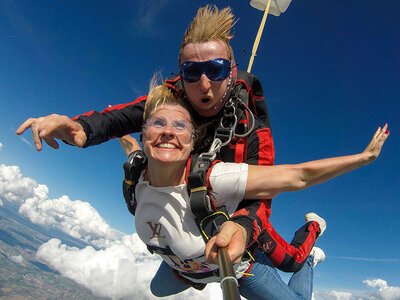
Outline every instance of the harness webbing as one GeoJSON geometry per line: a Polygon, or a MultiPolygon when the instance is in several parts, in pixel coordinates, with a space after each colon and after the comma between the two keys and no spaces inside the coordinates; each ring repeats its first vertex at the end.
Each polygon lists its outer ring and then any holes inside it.
{"type": "MultiPolygon", "coordinates": [[[[192,157],[190,170],[187,178],[187,182],[190,195],[190,204],[191,210],[195,217],[196,224],[197,224],[203,237],[206,242],[219,231],[219,227],[226,221],[229,220],[229,215],[225,213],[225,208],[215,208],[209,195],[209,191],[207,187],[207,174],[221,148],[230,143],[234,136],[245,137],[250,133],[244,122],[245,128],[240,134],[236,134],[236,130],[238,123],[238,118],[242,119],[246,109],[243,109],[239,106],[247,107],[238,97],[241,87],[239,84],[234,90],[232,97],[225,103],[222,116],[217,129],[216,128],[214,139],[208,152],[202,153],[200,155],[192,157]],[[221,209],[224,213],[221,214],[215,213],[221,209]]],[[[244,147],[239,148],[239,154],[243,157],[244,147]]],[[[251,123],[254,124],[254,119],[251,123]]]]}

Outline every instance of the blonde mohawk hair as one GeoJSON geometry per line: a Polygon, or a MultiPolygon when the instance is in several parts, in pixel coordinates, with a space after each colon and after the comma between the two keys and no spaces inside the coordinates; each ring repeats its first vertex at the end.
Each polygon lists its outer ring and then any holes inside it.
{"type": "Polygon", "coordinates": [[[225,43],[229,57],[231,59],[232,51],[229,42],[229,40],[233,38],[233,33],[230,32],[237,21],[234,16],[230,7],[227,7],[219,11],[216,5],[208,5],[199,9],[195,17],[186,31],[182,43],[179,54],[179,62],[180,64],[183,47],[190,43],[199,43],[211,41],[221,40],[225,43]]]}

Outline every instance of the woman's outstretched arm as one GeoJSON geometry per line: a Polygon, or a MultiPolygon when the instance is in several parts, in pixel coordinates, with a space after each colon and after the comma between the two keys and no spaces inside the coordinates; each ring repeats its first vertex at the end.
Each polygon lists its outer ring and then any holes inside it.
{"type": "Polygon", "coordinates": [[[378,128],[370,143],[362,153],[353,155],[330,158],[292,165],[260,166],[249,165],[248,177],[246,187],[245,198],[251,199],[260,198],[271,198],[282,192],[295,191],[304,189],[314,185],[322,183],[341,175],[366,165],[372,162],[379,156],[381,149],[389,134],[387,123],[383,128],[378,128]]]}

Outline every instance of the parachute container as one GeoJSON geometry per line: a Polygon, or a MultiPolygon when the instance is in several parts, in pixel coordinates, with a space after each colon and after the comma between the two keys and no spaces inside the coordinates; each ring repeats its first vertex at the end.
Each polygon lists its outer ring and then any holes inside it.
{"type": "MultiPolygon", "coordinates": [[[[291,2],[291,0],[271,0],[269,11],[268,13],[273,15],[275,16],[279,16],[280,14],[285,12],[291,2]]],[[[267,5],[268,0],[251,0],[250,3],[251,6],[259,10],[264,11],[267,5]]]]}

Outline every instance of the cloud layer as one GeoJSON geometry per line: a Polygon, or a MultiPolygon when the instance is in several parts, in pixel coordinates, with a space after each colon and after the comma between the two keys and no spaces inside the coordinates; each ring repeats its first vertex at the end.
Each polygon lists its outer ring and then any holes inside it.
{"type": "MultiPolygon", "coordinates": [[[[0,200],[11,202],[19,205],[19,213],[34,223],[50,229],[55,228],[92,245],[82,249],[67,246],[57,239],[52,239],[40,246],[37,253],[37,258],[67,277],[88,288],[96,295],[116,299],[130,299],[134,296],[140,299],[154,299],[149,289],[149,284],[161,261],[156,255],[151,255],[136,234],[123,236],[107,224],[89,203],[78,200],[71,201],[67,195],[56,199],[48,199],[48,187],[28,177],[23,177],[18,166],[7,166],[0,163],[0,200]]],[[[200,293],[192,289],[168,299],[180,299],[184,298],[197,299],[222,299],[222,294],[218,284],[212,284],[200,293]]],[[[23,263],[23,256],[9,258],[15,262],[23,263]]]]}
{"type": "Polygon", "coordinates": [[[27,218],[32,222],[47,228],[53,228],[58,229],[76,238],[99,247],[105,247],[110,242],[119,238],[123,235],[110,227],[98,213],[89,203],[78,200],[73,201],[64,195],[57,199],[49,199],[47,186],[38,183],[34,180],[27,177],[23,177],[18,166],[7,166],[0,164],[0,198],[20,205],[19,213],[27,218]]]}
{"type": "MultiPolygon", "coordinates": [[[[141,241],[136,234],[132,234],[112,243],[105,249],[96,251],[93,247],[88,247],[81,249],[64,245],[57,239],[52,239],[40,247],[37,253],[39,259],[58,271],[65,276],[77,282],[93,291],[96,295],[116,299],[132,299],[133,295],[139,299],[156,299],[151,294],[149,288],[151,280],[158,268],[161,260],[158,256],[149,254],[146,247],[141,241]]],[[[190,289],[185,292],[166,299],[222,299],[222,295],[218,284],[211,284],[204,291],[200,292],[190,289]]]]}
{"type": "Polygon", "coordinates": [[[396,300],[400,300],[400,287],[389,286],[385,280],[379,279],[372,279],[370,280],[365,280],[362,282],[369,287],[374,289],[374,291],[370,291],[359,294],[353,294],[349,292],[341,291],[319,292],[315,292],[315,299],[334,300],[396,300]]]}

